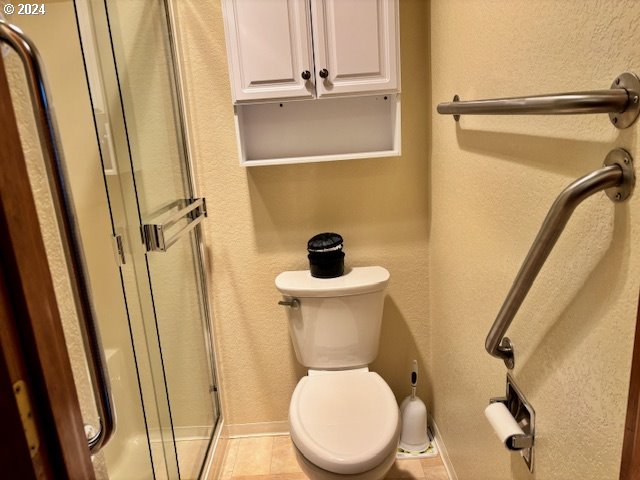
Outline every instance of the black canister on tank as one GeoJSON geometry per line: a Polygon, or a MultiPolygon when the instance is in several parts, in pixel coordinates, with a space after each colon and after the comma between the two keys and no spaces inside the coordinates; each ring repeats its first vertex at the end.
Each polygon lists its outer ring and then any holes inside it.
{"type": "Polygon", "coordinates": [[[343,239],[339,234],[330,232],[317,234],[308,241],[307,249],[311,275],[318,278],[335,278],[343,275],[344,271],[344,264],[343,239]]]}

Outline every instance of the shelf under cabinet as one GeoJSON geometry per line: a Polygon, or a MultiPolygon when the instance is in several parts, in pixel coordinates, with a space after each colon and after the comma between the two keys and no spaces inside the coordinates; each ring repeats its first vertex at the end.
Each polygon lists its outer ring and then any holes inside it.
{"type": "Polygon", "coordinates": [[[242,105],[235,106],[235,116],[240,162],[242,166],[256,166],[395,156],[400,155],[400,94],[381,94],[365,96],[242,105]]]}

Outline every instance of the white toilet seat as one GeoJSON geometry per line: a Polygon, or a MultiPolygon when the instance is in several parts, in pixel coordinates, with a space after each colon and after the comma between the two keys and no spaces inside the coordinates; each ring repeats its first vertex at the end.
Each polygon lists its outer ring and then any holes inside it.
{"type": "Polygon", "coordinates": [[[297,448],[293,445],[294,450],[299,465],[301,469],[310,479],[317,480],[380,480],[384,478],[395,462],[397,453],[395,449],[391,451],[387,458],[379,465],[373,469],[368,471],[356,474],[343,474],[333,473],[320,468],[307,460],[297,448]]]}
{"type": "Polygon", "coordinates": [[[381,465],[397,447],[400,426],[398,406],[391,389],[379,375],[366,369],[318,372],[302,378],[296,387],[291,400],[289,416],[291,437],[296,447],[307,460],[323,470],[339,474],[359,474],[373,469],[381,465]]]}

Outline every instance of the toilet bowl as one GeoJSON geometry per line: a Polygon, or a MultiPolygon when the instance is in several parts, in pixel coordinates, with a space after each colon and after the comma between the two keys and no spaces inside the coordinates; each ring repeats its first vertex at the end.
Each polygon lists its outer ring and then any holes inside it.
{"type": "Polygon", "coordinates": [[[312,478],[327,479],[349,478],[368,480],[382,479],[394,462],[400,430],[400,418],[395,398],[390,388],[378,374],[364,368],[359,369],[336,371],[312,371],[300,380],[291,399],[289,417],[291,436],[299,462],[304,472],[312,478]]]}
{"type": "Polygon", "coordinates": [[[383,463],[371,470],[358,474],[337,474],[321,469],[308,461],[294,445],[294,449],[298,463],[301,469],[309,478],[317,480],[378,480],[383,479],[390,470],[396,459],[396,451],[391,452],[383,463]]]}
{"type": "Polygon", "coordinates": [[[359,480],[375,480],[383,478],[394,463],[400,431],[400,419],[398,407],[393,393],[382,377],[366,367],[376,358],[378,351],[385,289],[390,276],[386,268],[376,267],[355,267],[340,277],[325,279],[313,277],[308,270],[281,273],[276,279],[276,286],[284,297],[280,304],[287,306],[290,334],[298,361],[309,369],[308,374],[298,382],[291,399],[289,417],[291,436],[301,468],[311,479],[326,480],[348,479],[359,480]]]}

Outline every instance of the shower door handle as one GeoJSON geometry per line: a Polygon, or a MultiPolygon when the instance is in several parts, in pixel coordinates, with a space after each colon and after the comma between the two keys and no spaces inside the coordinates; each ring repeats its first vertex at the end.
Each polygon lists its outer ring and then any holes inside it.
{"type": "Polygon", "coordinates": [[[196,199],[184,201],[187,205],[175,213],[161,224],[144,224],[142,228],[147,251],[155,251],[166,252],[170,247],[200,224],[207,215],[205,198],[198,198],[196,199]],[[182,220],[190,220],[174,234],[167,238],[166,232],[171,227],[182,220]]]}
{"type": "Polygon", "coordinates": [[[44,161],[47,171],[54,206],[77,312],[80,322],[97,409],[100,420],[100,425],[96,433],[87,439],[91,454],[97,453],[107,442],[114,432],[116,419],[111,396],[109,380],[96,318],[93,308],[88,280],[88,275],[71,193],[68,187],[68,178],[61,148],[58,138],[58,131],[42,61],[32,41],[18,28],[0,19],[0,41],[7,44],[17,53],[23,64],[44,161]]]}

